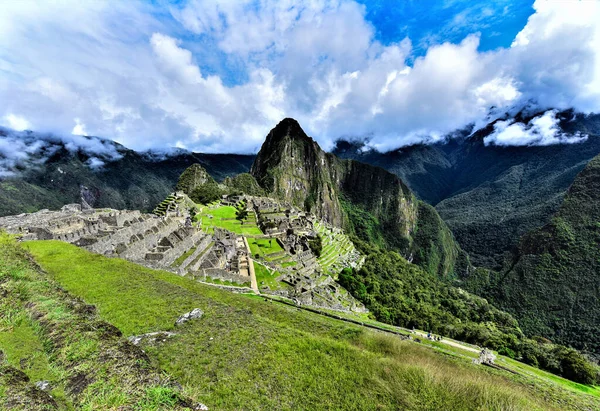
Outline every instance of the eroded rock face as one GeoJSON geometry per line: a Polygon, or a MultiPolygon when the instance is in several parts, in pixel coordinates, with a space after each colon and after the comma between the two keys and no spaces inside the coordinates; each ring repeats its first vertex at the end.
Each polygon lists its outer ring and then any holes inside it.
{"type": "Polygon", "coordinates": [[[181,325],[191,320],[201,318],[204,313],[200,308],[195,308],[195,309],[191,311],[180,316],[177,320],[175,324],[176,325],[181,325]]]}
{"type": "Polygon", "coordinates": [[[350,160],[343,160],[323,151],[313,139],[306,135],[296,120],[287,118],[280,122],[268,135],[252,166],[251,173],[262,187],[271,195],[311,212],[328,223],[338,227],[348,228],[350,224],[342,201],[349,203],[379,220],[391,238],[403,238],[406,248],[410,243],[410,238],[416,227],[418,201],[398,177],[382,169],[350,160]]]}

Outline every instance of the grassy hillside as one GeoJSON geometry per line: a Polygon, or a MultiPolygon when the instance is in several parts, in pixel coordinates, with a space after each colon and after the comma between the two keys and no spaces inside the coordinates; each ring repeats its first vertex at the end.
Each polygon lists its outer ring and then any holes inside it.
{"type": "Polygon", "coordinates": [[[98,315],[95,307],[67,292],[47,276],[10,237],[0,234],[0,410],[43,410],[64,409],[91,410],[128,409],[135,410],[190,409],[195,406],[179,393],[174,382],[152,364],[145,353],[125,340],[120,330],[105,321],[103,315],[98,315]],[[48,382],[48,390],[41,390],[34,384],[43,381],[48,382]]]}
{"type": "Polygon", "coordinates": [[[425,272],[419,267],[409,263],[397,253],[371,250],[363,266],[357,270],[345,269],[339,276],[340,283],[371,310],[377,319],[387,323],[410,328],[414,327],[430,331],[495,350],[512,358],[519,358],[526,362],[578,382],[589,384],[598,384],[598,367],[587,361],[583,355],[571,348],[533,339],[526,338],[515,319],[509,313],[499,310],[483,298],[470,294],[462,289],[450,286],[433,275],[425,272]]]}
{"type": "MultiPolygon", "coordinates": [[[[442,354],[415,343],[273,302],[266,302],[260,297],[233,294],[168,273],[148,269],[120,260],[94,255],[68,244],[53,241],[25,243],[48,275],[39,271],[12,241],[2,240],[2,289],[17,297],[10,307],[27,307],[34,295],[23,292],[22,287],[14,282],[19,275],[13,268],[15,264],[49,284],[57,283],[68,293],[94,305],[99,319],[110,322],[126,336],[153,331],[172,331],[178,335],[158,343],[144,343],[142,347],[153,365],[160,367],[182,386],[184,394],[138,388],[135,401],[159,401],[160,406],[141,409],[172,409],[174,405],[163,400],[177,395],[204,403],[211,409],[414,409],[508,410],[591,409],[598,403],[595,397],[566,389],[552,383],[472,365],[469,357],[453,354],[449,348],[442,354]],[[173,325],[179,315],[194,308],[201,308],[205,315],[182,326],[173,325]]],[[[115,409],[134,400],[111,395],[122,391],[119,377],[111,379],[113,390],[98,389],[106,383],[101,374],[95,374],[94,383],[88,385],[86,399],[97,402],[109,395],[113,402],[102,409],[115,409]]],[[[20,357],[34,357],[35,352],[14,354],[16,343],[3,344],[5,362],[19,368],[20,357]]],[[[56,352],[54,347],[44,345],[44,355],[52,368],[61,364],[59,358],[63,351],[56,352]]],[[[7,326],[3,310],[3,333],[15,335],[15,325],[7,326]]],[[[67,393],[57,407],[65,409],[74,395],[67,393]]],[[[5,404],[13,391],[0,389],[0,400],[5,404]]],[[[58,386],[65,378],[59,372],[52,382],[58,386]]],[[[94,351],[89,348],[75,351],[80,356],[94,351]]],[[[29,317],[37,334],[37,317],[29,317]]],[[[87,373],[94,367],[90,364],[81,371],[87,373]]],[[[40,372],[25,368],[32,376],[40,372]]],[[[136,348],[122,342],[123,347],[136,348]]]]}

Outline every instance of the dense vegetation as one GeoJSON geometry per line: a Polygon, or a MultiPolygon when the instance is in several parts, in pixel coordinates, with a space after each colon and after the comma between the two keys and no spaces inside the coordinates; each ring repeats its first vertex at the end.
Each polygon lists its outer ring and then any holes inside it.
{"type": "Polygon", "coordinates": [[[439,280],[436,276],[423,271],[420,267],[409,263],[397,253],[380,251],[370,245],[356,241],[362,251],[368,253],[365,263],[360,270],[345,269],[339,276],[339,281],[345,288],[366,305],[378,320],[403,327],[420,329],[490,348],[513,358],[521,358],[526,362],[582,383],[592,384],[597,381],[596,369],[575,350],[549,344],[539,344],[533,340],[525,338],[516,321],[510,314],[499,310],[485,300],[439,280]]]}
{"type": "Polygon", "coordinates": [[[570,188],[558,212],[547,225],[525,236],[506,269],[496,275],[480,278],[470,278],[465,285],[479,293],[487,295],[499,306],[514,313],[526,333],[545,337],[555,342],[571,345],[579,349],[600,355],[600,343],[598,336],[600,321],[600,247],[600,156],[593,159],[577,177],[570,188]]]}
{"type": "Polygon", "coordinates": [[[363,143],[338,142],[332,153],[344,158],[351,158],[384,168],[400,177],[420,198],[434,206],[451,229],[462,248],[467,252],[475,265],[500,270],[510,250],[517,246],[522,235],[547,223],[560,205],[563,196],[579,171],[583,169],[586,163],[600,152],[600,115],[575,115],[571,110],[556,114],[563,131],[569,133],[580,132],[589,136],[585,142],[577,144],[561,144],[539,147],[504,147],[485,145],[484,138],[493,131],[493,126],[488,126],[470,136],[471,129],[457,131],[448,141],[435,144],[409,146],[385,153],[365,149],[363,143]]]}
{"type": "Polygon", "coordinates": [[[241,193],[253,196],[264,196],[265,194],[264,190],[260,187],[256,180],[251,174],[247,173],[242,173],[235,176],[226,178],[223,183],[229,190],[231,194],[241,194],[241,193]]]}
{"type": "Polygon", "coordinates": [[[320,234],[316,234],[318,235],[313,239],[310,239],[308,243],[310,249],[314,255],[318,258],[321,256],[323,248],[323,242],[322,238],[320,234]]]}
{"type": "MultiPolygon", "coordinates": [[[[284,305],[266,302],[262,298],[232,294],[165,272],[151,270],[125,261],[92,254],[69,244],[53,241],[26,243],[45,270],[67,291],[96,306],[100,318],[113,324],[126,336],[161,330],[177,332],[176,336],[158,344],[145,343],[142,347],[151,361],[177,380],[182,387],[183,394],[214,409],[407,409],[454,409],[469,410],[492,409],[522,409],[533,410],[593,408],[598,401],[592,396],[565,390],[554,384],[548,385],[535,378],[498,372],[473,365],[465,357],[443,355],[414,343],[284,305]],[[197,307],[204,311],[203,317],[180,327],[174,327],[174,320],[182,313],[197,307]]],[[[127,399],[118,398],[108,409],[128,404],[127,399]]],[[[99,391],[87,397],[92,401],[112,391],[99,391]]],[[[161,407],[142,409],[170,409],[164,403],[161,407]]],[[[11,363],[19,363],[19,358],[10,357],[11,363]]]]}

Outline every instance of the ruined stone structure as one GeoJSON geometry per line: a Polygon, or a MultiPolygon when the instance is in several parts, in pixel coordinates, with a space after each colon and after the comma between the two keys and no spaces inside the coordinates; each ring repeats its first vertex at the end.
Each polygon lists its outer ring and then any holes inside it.
{"type": "MultiPolygon", "coordinates": [[[[173,269],[175,261],[194,247],[207,246],[210,241],[210,237],[198,229],[183,226],[184,218],[159,217],[126,210],[98,209],[81,210],[79,204],[66,205],[59,211],[42,210],[35,213],[0,218],[0,227],[9,233],[20,235],[22,240],[59,240],[72,243],[96,253],[111,257],[119,257],[154,268],[173,269]]],[[[181,265],[190,262],[186,259],[181,265]]]]}
{"type": "MultiPolygon", "coordinates": [[[[105,209],[84,209],[78,204],[65,205],[60,211],[41,210],[35,213],[0,218],[0,228],[12,234],[19,235],[21,240],[58,240],[68,242],[105,256],[121,258],[153,268],[167,270],[203,281],[221,280],[243,285],[251,283],[252,261],[248,244],[244,237],[221,228],[214,227],[214,234],[208,234],[192,225],[186,202],[186,196],[174,193],[161,204],[162,215],[143,214],[138,211],[105,209]]],[[[268,237],[280,244],[284,251],[270,255],[269,261],[265,260],[260,263],[279,273],[277,280],[286,285],[275,291],[263,286],[261,291],[291,298],[300,304],[314,305],[339,310],[365,311],[365,308],[324,272],[309,246],[309,240],[316,238],[315,223],[313,217],[292,207],[267,198],[245,197],[246,203],[265,222],[280,222],[276,232],[268,237]],[[278,258],[293,261],[293,265],[285,267],[277,263],[278,258]]],[[[243,198],[237,197],[231,200],[238,204],[243,198]]]]}
{"type": "Polygon", "coordinates": [[[277,237],[286,235],[290,231],[299,234],[306,234],[313,231],[313,225],[314,217],[289,204],[278,202],[270,198],[262,197],[252,197],[250,200],[250,205],[256,214],[259,226],[264,233],[268,235],[277,237]]]}

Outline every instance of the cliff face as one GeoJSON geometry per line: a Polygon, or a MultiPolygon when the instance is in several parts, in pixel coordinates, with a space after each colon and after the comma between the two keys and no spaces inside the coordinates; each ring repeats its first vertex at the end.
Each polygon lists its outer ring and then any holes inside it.
{"type": "MultiPolygon", "coordinates": [[[[270,196],[279,198],[312,212],[329,223],[353,233],[362,240],[372,244],[395,249],[408,258],[414,257],[423,260],[423,265],[434,266],[431,271],[443,276],[453,275],[458,247],[451,236],[441,249],[435,253],[437,260],[433,263],[423,256],[433,254],[423,249],[439,248],[431,240],[431,236],[414,236],[420,225],[418,220],[419,210],[424,206],[397,176],[383,169],[351,160],[344,160],[323,151],[313,139],[306,135],[296,120],[287,118],[281,121],[268,135],[251,168],[251,173],[270,196]],[[444,249],[453,249],[452,253],[444,253],[444,249]],[[428,243],[419,244],[421,238],[428,243]]],[[[442,223],[435,228],[448,233],[447,227],[442,223]]],[[[429,232],[432,224],[427,225],[429,232]]]]}
{"type": "Polygon", "coordinates": [[[324,152],[313,139],[307,136],[297,122],[292,119],[284,119],[269,133],[251,168],[251,173],[262,187],[271,195],[290,202],[311,212],[335,226],[341,227],[343,223],[343,215],[339,201],[340,187],[340,174],[337,170],[339,160],[335,157],[324,152]]]}

